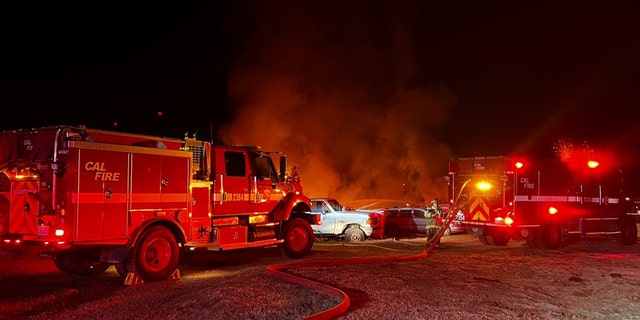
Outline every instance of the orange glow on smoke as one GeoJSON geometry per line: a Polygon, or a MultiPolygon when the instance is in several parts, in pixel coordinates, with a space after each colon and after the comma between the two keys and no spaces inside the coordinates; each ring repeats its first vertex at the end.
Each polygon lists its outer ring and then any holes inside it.
{"type": "MultiPolygon", "coordinates": [[[[289,174],[293,166],[297,166],[305,194],[312,197],[333,196],[344,202],[362,199],[405,199],[412,202],[447,198],[446,183],[442,182],[452,151],[432,133],[446,127],[456,101],[454,94],[446,87],[408,85],[413,79],[413,59],[402,59],[402,65],[397,65],[398,57],[373,54],[369,48],[377,46],[377,42],[367,43],[367,38],[355,37],[365,42],[348,48],[335,46],[331,37],[319,31],[307,16],[285,14],[274,10],[261,17],[252,43],[247,43],[243,54],[237,60],[229,80],[229,94],[234,98],[235,119],[225,127],[218,128],[222,143],[240,145],[260,145],[264,150],[286,152],[289,174]],[[284,18],[297,28],[275,29],[284,18]],[[371,68],[372,64],[381,68],[371,68]]],[[[379,22],[370,20],[375,28],[379,22]]]]}

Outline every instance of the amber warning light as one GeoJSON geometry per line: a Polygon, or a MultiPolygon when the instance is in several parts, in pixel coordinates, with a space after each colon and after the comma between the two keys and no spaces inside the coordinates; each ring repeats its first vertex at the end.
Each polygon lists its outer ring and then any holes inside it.
{"type": "Polygon", "coordinates": [[[488,190],[492,188],[492,186],[489,182],[483,181],[481,181],[476,184],[477,189],[482,190],[488,190]]]}

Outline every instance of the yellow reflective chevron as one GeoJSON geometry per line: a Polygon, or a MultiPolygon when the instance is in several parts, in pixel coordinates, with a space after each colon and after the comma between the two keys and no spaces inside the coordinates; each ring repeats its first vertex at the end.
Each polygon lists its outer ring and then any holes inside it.
{"type": "Polygon", "coordinates": [[[482,221],[489,221],[489,202],[488,198],[484,197],[470,197],[470,211],[471,220],[482,221]]]}

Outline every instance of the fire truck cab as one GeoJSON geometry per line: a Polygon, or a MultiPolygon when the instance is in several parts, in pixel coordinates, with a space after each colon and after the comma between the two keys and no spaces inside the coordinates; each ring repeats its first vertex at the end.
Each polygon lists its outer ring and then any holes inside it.
{"type": "Polygon", "coordinates": [[[301,258],[311,251],[314,237],[311,227],[310,203],[298,181],[287,180],[285,155],[277,152],[266,152],[254,146],[219,146],[193,138],[175,139],[66,126],[53,126],[39,128],[0,132],[0,248],[4,250],[21,250],[24,246],[36,247],[45,255],[51,257],[62,272],[86,276],[98,276],[112,264],[127,283],[162,280],[175,277],[180,251],[202,249],[217,251],[278,245],[292,258],[301,258]],[[271,156],[281,159],[278,171],[271,156]]]}
{"type": "Polygon", "coordinates": [[[638,208],[624,193],[621,171],[606,165],[601,165],[595,160],[575,159],[567,163],[557,159],[540,159],[500,156],[457,157],[451,160],[449,174],[444,178],[448,183],[450,203],[464,212],[465,218],[464,223],[484,244],[505,246],[511,240],[524,239],[531,248],[554,249],[569,241],[585,237],[612,237],[624,245],[634,245],[637,241],[638,208]]]}

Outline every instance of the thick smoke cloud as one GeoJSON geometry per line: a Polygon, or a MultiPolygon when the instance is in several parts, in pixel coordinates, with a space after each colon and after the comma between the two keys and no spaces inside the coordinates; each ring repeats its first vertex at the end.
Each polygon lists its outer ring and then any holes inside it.
{"type": "Polygon", "coordinates": [[[284,151],[288,155],[289,167],[297,166],[305,192],[308,196],[334,196],[345,202],[364,199],[395,199],[417,203],[435,197],[446,198],[446,185],[443,179],[451,153],[448,146],[438,139],[457,99],[449,89],[436,83],[418,83],[414,69],[419,58],[411,46],[411,19],[392,8],[381,8],[374,2],[336,2],[334,7],[314,2],[292,2],[270,1],[252,7],[251,34],[243,39],[242,50],[234,65],[229,85],[236,116],[233,122],[220,131],[225,144],[258,145],[266,150],[284,151]]]}

